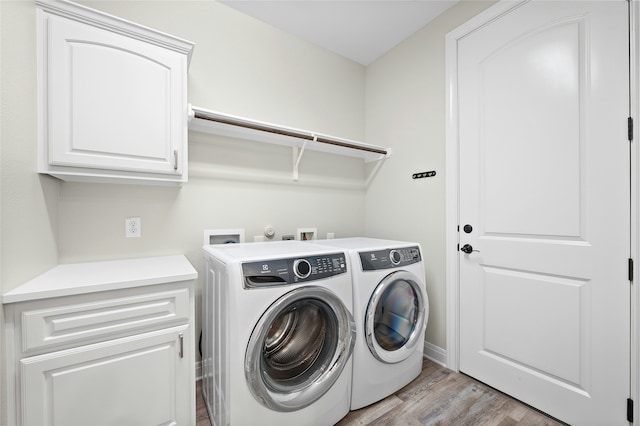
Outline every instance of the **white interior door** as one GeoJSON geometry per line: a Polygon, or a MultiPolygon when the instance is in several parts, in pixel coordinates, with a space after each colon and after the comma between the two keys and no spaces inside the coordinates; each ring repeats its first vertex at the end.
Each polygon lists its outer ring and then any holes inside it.
{"type": "Polygon", "coordinates": [[[625,119],[629,116],[628,5],[622,1],[532,1],[519,4],[458,41],[459,193],[460,247],[474,250],[469,253],[459,252],[460,370],[573,425],[626,425],[626,403],[629,396],[630,318],[630,286],[627,268],[630,250],[630,152],[625,119]]]}

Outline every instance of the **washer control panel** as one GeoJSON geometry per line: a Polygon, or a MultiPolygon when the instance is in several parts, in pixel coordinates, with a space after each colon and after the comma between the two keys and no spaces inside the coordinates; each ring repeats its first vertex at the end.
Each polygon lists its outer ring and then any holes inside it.
{"type": "Polygon", "coordinates": [[[346,257],[343,252],[330,254],[300,258],[295,258],[273,259],[261,261],[243,263],[242,268],[245,288],[254,288],[293,284],[301,282],[305,282],[328,278],[337,275],[347,273],[347,268],[346,257]]]}
{"type": "Polygon", "coordinates": [[[365,271],[387,269],[413,264],[422,261],[420,250],[418,246],[409,247],[360,252],[359,254],[363,270],[365,271]]]}

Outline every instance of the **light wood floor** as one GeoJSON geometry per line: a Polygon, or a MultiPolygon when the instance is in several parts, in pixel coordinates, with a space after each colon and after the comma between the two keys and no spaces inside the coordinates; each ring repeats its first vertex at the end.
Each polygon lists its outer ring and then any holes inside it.
{"type": "MultiPolygon", "coordinates": [[[[422,374],[408,385],[385,399],[362,409],[351,412],[336,425],[339,426],[389,425],[416,426],[421,425],[464,426],[509,426],[513,425],[532,426],[559,426],[563,424],[467,376],[453,372],[429,360],[424,360],[422,374]]],[[[197,382],[197,426],[211,426],[200,391],[200,382],[197,382]]]]}

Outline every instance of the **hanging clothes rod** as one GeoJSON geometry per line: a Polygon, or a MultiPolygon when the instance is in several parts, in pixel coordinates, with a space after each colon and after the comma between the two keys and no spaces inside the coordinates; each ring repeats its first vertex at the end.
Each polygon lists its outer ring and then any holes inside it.
{"type": "Polygon", "coordinates": [[[332,145],[345,148],[368,152],[381,155],[387,157],[390,155],[390,150],[366,144],[361,144],[347,140],[328,136],[320,135],[309,132],[278,126],[210,111],[192,107],[191,112],[193,118],[203,120],[229,125],[236,126],[252,130],[260,131],[309,141],[332,145]]]}

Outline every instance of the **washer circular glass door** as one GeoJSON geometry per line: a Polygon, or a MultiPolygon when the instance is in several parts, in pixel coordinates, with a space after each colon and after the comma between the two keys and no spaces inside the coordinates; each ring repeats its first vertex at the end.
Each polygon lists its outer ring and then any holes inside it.
{"type": "Polygon", "coordinates": [[[286,412],[301,409],[313,403],[328,391],[341,374],[352,352],[355,341],[355,326],[352,315],[342,302],[334,293],[323,287],[309,286],[293,290],[282,296],[268,308],[256,325],[249,340],[245,357],[245,378],[254,397],[263,405],[276,411],[286,412]]]}
{"type": "Polygon", "coordinates": [[[368,347],[372,354],[379,360],[386,363],[395,363],[405,360],[416,350],[415,346],[424,332],[426,324],[425,320],[428,316],[428,301],[424,285],[415,275],[407,271],[397,271],[388,275],[378,284],[369,301],[365,317],[365,335],[368,347]]]}

